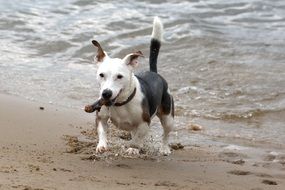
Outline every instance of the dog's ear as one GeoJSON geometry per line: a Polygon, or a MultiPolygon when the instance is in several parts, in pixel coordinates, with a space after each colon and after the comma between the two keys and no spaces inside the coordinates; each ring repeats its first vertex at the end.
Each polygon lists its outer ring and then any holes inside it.
{"type": "Polygon", "coordinates": [[[98,48],[96,57],[94,58],[97,63],[98,63],[102,62],[105,56],[106,56],[101,46],[98,41],[94,40],[92,40],[92,44],[96,47],[98,48]]]}
{"type": "Polygon", "coordinates": [[[144,57],[141,51],[137,51],[137,52],[126,55],[123,59],[124,63],[131,66],[131,67],[135,68],[138,64],[138,57],[144,57]]]}

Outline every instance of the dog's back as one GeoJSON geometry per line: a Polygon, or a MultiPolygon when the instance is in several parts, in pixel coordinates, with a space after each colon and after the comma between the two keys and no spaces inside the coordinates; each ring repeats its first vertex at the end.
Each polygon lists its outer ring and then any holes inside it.
{"type": "Polygon", "coordinates": [[[136,75],[141,85],[141,89],[145,96],[145,98],[143,101],[144,107],[147,106],[148,108],[149,117],[152,118],[156,114],[167,114],[171,113],[172,117],[174,116],[174,108],[173,101],[168,89],[168,85],[165,79],[157,73],[157,61],[162,39],[163,31],[163,26],[159,18],[155,17],[153,24],[153,28],[150,46],[150,54],[149,59],[150,71],[143,72],[136,75]]]}

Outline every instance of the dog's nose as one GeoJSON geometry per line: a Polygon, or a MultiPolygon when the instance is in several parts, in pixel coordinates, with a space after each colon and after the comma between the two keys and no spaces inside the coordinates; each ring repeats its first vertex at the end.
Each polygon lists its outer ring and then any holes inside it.
{"type": "Polygon", "coordinates": [[[105,100],[109,100],[112,96],[112,91],[108,89],[105,89],[104,91],[103,89],[102,96],[105,100]]]}

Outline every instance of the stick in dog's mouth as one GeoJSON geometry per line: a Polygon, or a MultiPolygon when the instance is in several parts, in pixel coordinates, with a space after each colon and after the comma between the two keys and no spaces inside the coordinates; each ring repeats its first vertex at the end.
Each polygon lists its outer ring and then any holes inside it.
{"type": "Polygon", "coordinates": [[[98,111],[100,111],[101,107],[104,105],[108,107],[109,107],[115,104],[117,102],[115,102],[119,95],[121,94],[122,90],[123,89],[121,89],[118,94],[115,98],[109,101],[104,100],[106,99],[101,98],[94,103],[90,105],[86,105],[84,109],[86,111],[84,112],[91,113],[92,113],[97,110],[98,111]]]}

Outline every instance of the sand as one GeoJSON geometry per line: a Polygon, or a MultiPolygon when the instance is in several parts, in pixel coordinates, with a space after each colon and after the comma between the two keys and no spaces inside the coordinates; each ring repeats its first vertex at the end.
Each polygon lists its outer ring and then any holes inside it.
{"type": "Polygon", "coordinates": [[[202,146],[198,145],[178,148],[168,157],[161,156],[132,158],[117,155],[109,157],[99,157],[93,154],[96,143],[87,141],[82,144],[78,143],[79,136],[85,133],[90,134],[94,125],[94,117],[80,110],[65,108],[48,104],[44,104],[6,95],[0,95],[0,189],[42,190],[75,190],[82,189],[86,190],[101,189],[194,189],[204,190],[209,189],[218,190],[225,189],[229,190],[242,189],[252,190],[273,189],[285,189],[285,172],[284,163],[274,164],[260,164],[247,161],[246,156],[234,153],[221,153],[211,146],[202,146]],[[70,143],[73,138],[74,144],[70,143]],[[79,145],[84,146],[76,149],[79,145]]]}

